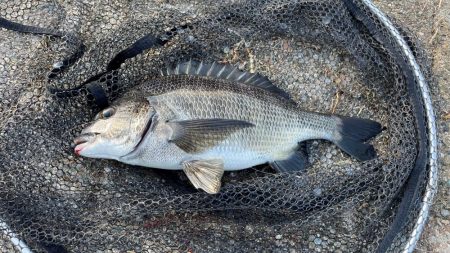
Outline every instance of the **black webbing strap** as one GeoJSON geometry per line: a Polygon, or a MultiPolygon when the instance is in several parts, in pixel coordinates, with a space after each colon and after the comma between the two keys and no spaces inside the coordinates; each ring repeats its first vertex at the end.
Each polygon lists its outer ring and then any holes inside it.
{"type": "Polygon", "coordinates": [[[107,95],[103,88],[95,81],[93,82],[87,83],[86,86],[87,91],[94,97],[94,100],[97,106],[101,108],[104,108],[108,106],[108,100],[107,95]]]}
{"type": "Polygon", "coordinates": [[[54,29],[45,28],[28,25],[24,25],[19,23],[8,20],[4,18],[0,17],[0,27],[10,30],[25,33],[48,35],[60,38],[65,36],[69,39],[66,41],[72,41],[72,44],[78,46],[76,52],[71,55],[67,58],[59,62],[54,64],[53,68],[47,77],[49,81],[69,66],[73,64],[84,54],[85,50],[85,45],[73,36],[69,34],[58,31],[54,29]]]}
{"type": "Polygon", "coordinates": [[[63,37],[61,36],[65,35],[58,31],[51,29],[32,26],[26,25],[7,20],[7,19],[0,17],[0,27],[10,30],[24,33],[41,34],[46,35],[50,35],[58,37],[63,37]]]}
{"type": "Polygon", "coordinates": [[[97,74],[89,78],[80,85],[76,87],[71,89],[65,90],[50,88],[50,92],[61,98],[77,96],[80,93],[75,92],[85,87],[88,91],[94,98],[96,104],[101,108],[108,107],[108,102],[107,95],[100,84],[95,81],[99,80],[105,74],[115,70],[119,69],[122,63],[126,60],[135,56],[141,53],[145,50],[155,47],[163,46],[168,40],[163,40],[156,37],[150,34],[147,34],[135,42],[130,46],[120,52],[108,63],[106,71],[97,74]]]}
{"type": "Polygon", "coordinates": [[[168,41],[166,40],[162,40],[150,34],[148,34],[139,39],[129,47],[123,50],[116,55],[109,63],[107,67],[107,71],[110,71],[118,69],[123,62],[127,59],[134,57],[142,52],[147,49],[158,46],[162,46],[168,41]]]}
{"type": "Polygon", "coordinates": [[[414,109],[418,140],[417,145],[417,154],[414,166],[411,171],[405,183],[404,187],[403,196],[394,219],[389,229],[378,246],[376,253],[383,253],[387,251],[391,245],[396,235],[401,232],[407,221],[407,219],[414,203],[414,201],[419,193],[420,184],[423,179],[427,164],[427,157],[426,153],[427,147],[427,134],[425,118],[421,98],[419,97],[412,68],[404,60],[402,55],[398,53],[398,48],[389,44],[389,38],[381,35],[372,20],[366,17],[361,9],[351,0],[343,0],[348,9],[353,17],[362,23],[372,35],[390,51],[402,71],[405,78],[407,89],[414,109]]]}
{"type": "MultiPolygon", "coordinates": [[[[118,53],[108,64],[106,70],[89,78],[80,85],[74,88],[64,90],[51,87],[48,88],[50,92],[60,98],[65,98],[77,96],[80,94],[79,90],[85,87],[89,93],[93,96],[96,104],[101,108],[108,106],[108,102],[107,95],[100,84],[96,82],[99,79],[105,74],[119,68],[123,62],[128,59],[136,56],[144,51],[153,47],[163,46],[169,39],[161,39],[149,34],[147,34],[132,44],[132,45],[118,53]]],[[[68,35],[52,29],[51,29],[25,25],[8,20],[0,17],[0,27],[10,30],[25,33],[51,35],[57,37],[62,37],[68,35]]],[[[72,65],[77,60],[82,56],[85,50],[85,45],[81,42],[78,50],[70,57],[53,65],[54,67],[48,76],[49,80],[54,77],[68,66],[72,65]]]]}
{"type": "Polygon", "coordinates": [[[86,47],[83,43],[79,43],[79,46],[76,51],[72,55],[65,59],[61,61],[54,64],[53,63],[53,68],[49,74],[48,75],[48,80],[49,82],[69,66],[73,65],[76,61],[82,57],[86,49],[86,47]]]}

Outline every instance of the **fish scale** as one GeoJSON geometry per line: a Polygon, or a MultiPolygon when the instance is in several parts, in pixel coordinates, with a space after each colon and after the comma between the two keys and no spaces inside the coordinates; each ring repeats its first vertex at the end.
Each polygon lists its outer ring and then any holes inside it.
{"type": "MultiPolygon", "coordinates": [[[[284,159],[291,154],[296,147],[298,142],[311,138],[328,139],[330,134],[336,126],[336,120],[325,115],[302,112],[296,109],[283,107],[283,103],[275,104],[271,101],[262,100],[248,95],[226,90],[201,90],[179,89],[153,97],[151,101],[156,101],[154,108],[159,117],[159,122],[199,119],[212,119],[217,118],[242,120],[253,123],[254,127],[243,129],[230,135],[226,135],[221,143],[203,152],[192,154],[187,153],[180,149],[178,157],[182,156],[186,159],[205,159],[220,158],[224,160],[225,170],[237,170],[256,165],[264,162],[284,159]],[[254,164],[247,163],[237,164],[236,159],[229,159],[230,156],[240,156],[239,160],[245,160],[254,161],[254,164]]],[[[140,148],[144,150],[153,150],[138,158],[133,158],[148,161],[155,157],[154,140],[147,143],[140,148]]],[[[167,154],[166,160],[171,160],[174,154],[167,154]]],[[[166,126],[162,122],[159,127],[160,131],[166,126]]],[[[161,155],[156,153],[157,158],[161,160],[161,155]]],[[[168,134],[165,141],[171,138],[168,134]]]]}

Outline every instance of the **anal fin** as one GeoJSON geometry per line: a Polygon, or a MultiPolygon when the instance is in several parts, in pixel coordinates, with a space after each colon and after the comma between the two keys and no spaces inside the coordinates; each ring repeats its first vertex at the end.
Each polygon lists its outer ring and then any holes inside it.
{"type": "Polygon", "coordinates": [[[215,194],[219,192],[221,185],[221,179],[223,175],[224,171],[223,165],[223,161],[218,159],[213,160],[195,160],[183,162],[183,170],[195,188],[199,189],[199,188],[210,194],[215,194]]]}
{"type": "Polygon", "coordinates": [[[299,144],[299,149],[288,158],[289,159],[275,161],[270,163],[270,166],[275,170],[280,173],[290,172],[294,172],[304,170],[308,165],[308,160],[307,147],[305,142],[303,142],[299,144]]]}

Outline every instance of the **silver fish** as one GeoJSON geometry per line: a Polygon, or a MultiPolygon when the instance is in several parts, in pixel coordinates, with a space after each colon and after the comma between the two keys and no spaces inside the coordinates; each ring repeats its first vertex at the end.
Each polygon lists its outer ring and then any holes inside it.
{"type": "Polygon", "coordinates": [[[210,193],[217,193],[221,186],[221,180],[224,170],[229,171],[245,169],[257,165],[268,163],[278,172],[289,172],[298,170],[306,164],[306,156],[298,150],[299,143],[311,139],[324,139],[334,143],[351,156],[361,161],[369,160],[376,156],[373,146],[364,142],[380,133],[382,129],[380,124],[371,120],[301,111],[285,92],[276,87],[266,78],[258,74],[253,74],[239,70],[231,65],[211,64],[190,61],[179,65],[173,70],[169,70],[161,76],[137,87],[99,113],[92,124],[83,130],[80,136],[75,139],[75,152],[79,155],[87,157],[112,159],[128,164],[171,170],[183,170],[194,186],[210,193]]]}

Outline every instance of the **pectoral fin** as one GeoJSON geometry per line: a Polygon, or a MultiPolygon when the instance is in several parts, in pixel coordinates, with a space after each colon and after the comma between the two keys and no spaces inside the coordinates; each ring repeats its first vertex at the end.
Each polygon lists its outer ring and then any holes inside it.
{"type": "Polygon", "coordinates": [[[175,143],[180,148],[189,153],[194,153],[202,151],[217,144],[228,137],[231,134],[237,131],[245,128],[254,126],[253,124],[245,121],[224,119],[199,119],[195,120],[176,121],[167,123],[172,129],[173,133],[169,141],[175,143]]]}
{"type": "Polygon", "coordinates": [[[221,185],[221,179],[224,172],[223,165],[223,160],[197,160],[187,161],[182,163],[184,172],[187,176],[195,188],[199,188],[210,194],[215,194],[219,192],[221,185]]]}

